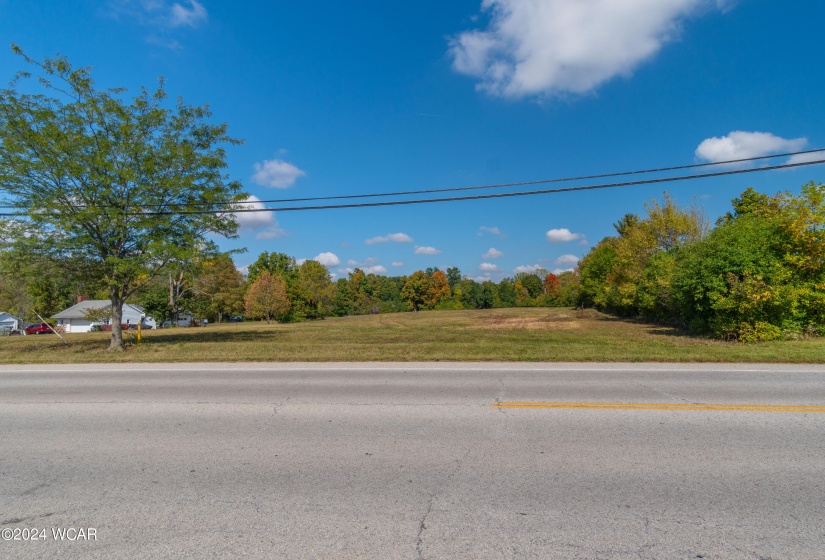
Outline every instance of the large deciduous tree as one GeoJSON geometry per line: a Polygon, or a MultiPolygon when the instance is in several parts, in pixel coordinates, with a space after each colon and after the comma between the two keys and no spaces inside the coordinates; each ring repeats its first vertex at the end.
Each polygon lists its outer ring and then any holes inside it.
{"type": "Polygon", "coordinates": [[[189,252],[205,243],[206,234],[234,236],[238,226],[226,203],[243,200],[240,183],[227,179],[225,146],[240,142],[227,135],[227,124],[211,124],[209,108],[188,106],[181,99],[170,108],[162,80],[154,93],[145,89],[128,101],[123,89],[97,89],[87,68],[73,68],[67,59],[59,56],[36,62],[13,47],[33,68],[39,82],[32,83],[31,74],[21,71],[0,94],[0,185],[7,203],[17,209],[18,219],[35,228],[35,237],[24,240],[34,251],[60,259],[84,259],[104,280],[112,307],[112,351],[124,348],[121,329],[122,306],[127,298],[152,278],[167,272],[168,263],[185,261],[189,252]],[[195,214],[183,210],[208,212],[195,214]],[[20,91],[28,84],[28,92],[20,91]]]}
{"type": "Polygon", "coordinates": [[[282,318],[288,314],[290,307],[290,302],[287,292],[286,284],[280,276],[273,276],[268,270],[264,270],[250,286],[246,294],[245,303],[246,315],[252,318],[265,319],[268,324],[271,320],[282,318]]]}
{"type": "Polygon", "coordinates": [[[307,260],[298,267],[296,278],[296,291],[303,304],[305,315],[309,318],[323,318],[331,303],[333,292],[330,273],[326,267],[317,261],[313,260],[307,260]]]}
{"type": "Polygon", "coordinates": [[[200,303],[200,313],[220,323],[224,316],[242,313],[244,308],[244,279],[242,274],[238,271],[232,258],[229,254],[221,253],[202,262],[195,278],[193,290],[200,303]]]}

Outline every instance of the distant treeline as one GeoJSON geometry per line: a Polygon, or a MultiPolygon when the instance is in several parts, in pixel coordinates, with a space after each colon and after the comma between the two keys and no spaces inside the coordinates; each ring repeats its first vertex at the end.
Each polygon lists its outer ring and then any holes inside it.
{"type": "MultiPolygon", "coordinates": [[[[825,335],[825,185],[810,183],[797,196],[788,192],[768,196],[749,189],[732,201],[732,210],[718,219],[712,229],[698,206],[679,207],[666,193],[661,201],[646,203],[645,215],[627,214],[614,225],[617,235],[602,239],[580,262],[576,270],[556,275],[544,270],[513,275],[498,282],[478,282],[463,275],[458,268],[431,268],[405,276],[379,276],[357,268],[335,281],[326,267],[312,259],[299,264],[289,254],[263,252],[249,268],[246,278],[237,269],[230,254],[204,251],[199,257],[176,264],[175,272],[162,277],[144,278],[142,288],[133,299],[158,321],[172,320],[185,311],[216,322],[237,314],[253,319],[291,321],[338,316],[429,310],[450,310],[532,306],[590,306],[610,313],[684,327],[694,332],[747,342],[825,335]]],[[[9,249],[0,251],[0,311],[7,311],[35,321],[34,310],[47,317],[73,304],[79,295],[107,300],[107,290],[96,271],[79,256],[50,261],[9,249]]]]}
{"type": "MultiPolygon", "coordinates": [[[[339,316],[427,310],[482,309],[523,306],[573,306],[578,300],[578,277],[572,270],[556,275],[541,269],[531,273],[522,272],[498,282],[486,281],[480,283],[463,276],[458,268],[448,268],[445,272],[434,267],[405,276],[390,277],[366,273],[358,268],[334,282],[326,266],[310,259],[299,264],[294,257],[278,252],[263,252],[249,268],[246,279],[237,269],[231,255],[223,253],[203,253],[200,258],[178,263],[176,271],[163,277],[148,278],[131,302],[143,306],[158,322],[173,321],[184,313],[219,322],[237,314],[252,319],[276,320],[283,322],[339,316]]],[[[0,254],[0,310],[7,310],[32,321],[37,320],[34,311],[48,317],[74,304],[78,295],[107,300],[107,289],[81,261],[32,261],[24,255],[7,251],[0,254]]]]}
{"type": "Polygon", "coordinates": [[[531,273],[521,273],[497,283],[490,281],[479,282],[463,276],[458,268],[448,268],[445,272],[433,267],[407,276],[390,277],[366,273],[358,268],[333,282],[327,269],[317,261],[308,260],[299,265],[293,258],[281,253],[264,253],[249,267],[248,280],[250,286],[246,301],[247,315],[285,321],[298,319],[425,310],[487,309],[498,307],[537,306],[574,306],[578,297],[578,282],[576,274],[571,271],[557,275],[541,270],[531,273]],[[276,303],[285,298],[290,302],[288,306],[282,305],[276,309],[276,303]]]}

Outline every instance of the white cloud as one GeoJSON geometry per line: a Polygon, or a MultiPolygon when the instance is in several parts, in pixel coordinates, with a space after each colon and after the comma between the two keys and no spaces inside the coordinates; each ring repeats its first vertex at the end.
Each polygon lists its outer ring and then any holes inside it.
{"type": "Polygon", "coordinates": [[[481,263],[479,267],[479,269],[483,271],[492,272],[499,271],[500,269],[498,266],[492,263],[481,263]]]}
{"type": "Polygon", "coordinates": [[[188,0],[189,8],[177,3],[173,4],[171,8],[170,24],[174,27],[182,26],[195,27],[208,20],[208,15],[206,9],[200,3],[195,0],[188,0]]]}
{"type": "Polygon", "coordinates": [[[365,274],[374,274],[378,275],[387,273],[387,269],[384,266],[378,265],[374,266],[370,266],[362,268],[365,274]]]}
{"type": "MultiPolygon", "coordinates": [[[[376,265],[378,266],[359,267],[365,274],[374,274],[378,275],[387,273],[387,269],[380,265],[376,265]]],[[[345,274],[349,274],[354,272],[355,268],[344,268],[336,270],[338,273],[345,274]]]]}
{"type": "Polygon", "coordinates": [[[570,254],[565,254],[555,259],[554,264],[559,265],[575,265],[581,260],[577,256],[570,254]]]}
{"type": "MultiPolygon", "coordinates": [[[[270,225],[274,219],[273,212],[261,211],[263,212],[243,212],[235,213],[235,217],[240,227],[245,228],[256,228],[270,225]]],[[[257,210],[264,209],[265,205],[261,202],[259,198],[252,194],[243,201],[235,204],[235,208],[243,210],[257,210]]]]}
{"type": "Polygon", "coordinates": [[[299,266],[300,266],[305,263],[308,259],[302,258],[296,260],[296,265],[299,266]]]}
{"type": "Polygon", "coordinates": [[[483,256],[482,254],[482,258],[488,259],[492,259],[499,258],[504,256],[504,253],[496,249],[491,247],[483,256]]]}
{"type": "Polygon", "coordinates": [[[313,261],[314,260],[320,263],[325,266],[330,267],[337,266],[341,264],[339,257],[333,253],[329,252],[324,252],[314,257],[313,261]]]}
{"type": "Polygon", "coordinates": [[[504,235],[498,227],[491,227],[481,226],[477,235],[482,236],[484,232],[492,234],[497,236],[504,237],[504,235]]]}
{"type": "Polygon", "coordinates": [[[389,240],[393,242],[406,243],[413,242],[413,239],[408,235],[404,233],[393,233],[388,235],[389,240]]]}
{"type": "Polygon", "coordinates": [[[585,234],[573,233],[568,228],[561,228],[559,229],[550,229],[546,234],[547,241],[551,243],[563,243],[585,238],[585,234]]]}
{"type": "Polygon", "coordinates": [[[260,185],[275,188],[288,188],[292,186],[299,177],[307,175],[305,172],[292,164],[279,159],[265,160],[261,163],[254,163],[255,172],[252,177],[253,182],[260,185]]]}
{"type": "Polygon", "coordinates": [[[405,263],[396,261],[394,261],[393,263],[392,261],[392,266],[398,268],[405,266],[405,263]]]}
{"type": "Polygon", "coordinates": [[[803,154],[798,154],[790,157],[787,163],[792,164],[803,163],[815,161],[820,161],[825,160],[825,152],[822,151],[818,152],[803,154]]]}
{"type": "Polygon", "coordinates": [[[516,98],[534,95],[582,94],[617,76],[628,76],[645,61],[651,59],[665,44],[678,38],[682,21],[702,7],[717,5],[720,9],[731,2],[717,0],[483,0],[482,9],[490,14],[490,22],[486,30],[472,30],[461,33],[451,39],[449,50],[455,71],[480,79],[477,88],[493,95],[516,98]]]}
{"type": "Polygon", "coordinates": [[[806,138],[786,139],[764,132],[733,131],[726,136],[709,138],[700,143],[695,152],[696,156],[700,159],[712,162],[718,162],[759,157],[777,153],[798,151],[803,149],[808,142],[806,138]]]}
{"type": "MultiPolygon", "coordinates": [[[[262,211],[260,212],[239,212],[235,213],[235,217],[242,232],[266,229],[256,234],[256,239],[271,239],[286,235],[286,231],[281,228],[274,216],[274,212],[270,211],[262,211]]],[[[246,199],[234,205],[238,209],[264,209],[265,207],[258,197],[251,195],[246,199]]]]}
{"type": "Polygon", "coordinates": [[[543,267],[539,265],[524,265],[516,267],[513,271],[515,273],[522,273],[520,272],[534,273],[543,267]]]}
{"type": "Polygon", "coordinates": [[[572,268],[563,269],[559,268],[555,268],[552,272],[554,275],[558,275],[565,272],[571,272],[575,270],[572,268]]]}
{"type": "Polygon", "coordinates": [[[154,45],[166,48],[172,50],[179,51],[183,49],[183,45],[179,41],[175,39],[167,38],[155,35],[150,35],[144,38],[146,42],[154,45]]]}
{"type": "Polygon", "coordinates": [[[433,247],[423,246],[415,246],[414,253],[418,255],[436,255],[442,253],[442,251],[437,249],[433,247]]]}
{"type": "Polygon", "coordinates": [[[366,274],[370,274],[370,273],[378,275],[387,273],[386,267],[377,264],[380,260],[374,257],[370,257],[361,262],[350,260],[347,261],[348,268],[344,269],[347,273],[352,272],[356,268],[360,268],[366,274]]]}
{"type": "Polygon", "coordinates": [[[413,239],[408,235],[404,233],[392,233],[385,236],[379,236],[369,239],[365,240],[365,244],[370,245],[381,243],[391,242],[404,243],[408,243],[413,242],[413,239]]]}
{"type": "MultiPolygon", "coordinates": [[[[117,19],[126,18],[139,24],[153,27],[159,30],[181,27],[189,27],[196,28],[208,21],[208,13],[205,7],[196,0],[186,0],[182,3],[177,2],[171,3],[166,0],[110,0],[108,4],[110,15],[117,19]]],[[[147,41],[171,48],[180,48],[180,44],[176,41],[151,36],[147,41]]]]}
{"type": "Polygon", "coordinates": [[[473,277],[469,276],[467,277],[476,282],[481,283],[492,280],[491,279],[491,275],[488,273],[482,275],[473,277]]]}
{"type": "Polygon", "coordinates": [[[260,240],[266,240],[286,236],[286,231],[276,225],[264,231],[263,231],[256,234],[255,239],[260,240]]]}

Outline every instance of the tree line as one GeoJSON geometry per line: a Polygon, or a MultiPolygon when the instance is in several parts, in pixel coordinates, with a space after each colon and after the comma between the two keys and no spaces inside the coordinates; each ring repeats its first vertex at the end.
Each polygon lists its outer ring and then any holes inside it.
{"type": "MultiPolygon", "coordinates": [[[[159,323],[176,320],[183,312],[218,323],[238,314],[250,319],[286,322],[340,316],[430,310],[482,309],[524,306],[573,306],[578,300],[578,277],[573,271],[556,275],[540,269],[531,273],[522,272],[498,282],[488,281],[478,282],[461,274],[457,266],[446,269],[430,268],[405,276],[380,276],[356,268],[345,277],[334,280],[325,265],[311,259],[298,263],[294,257],[278,252],[263,252],[249,268],[246,277],[237,269],[231,254],[205,249],[170,268],[167,273],[147,280],[128,302],[140,305],[159,323]]],[[[0,308],[30,320],[37,320],[35,313],[48,317],[74,304],[78,295],[107,300],[108,291],[104,281],[88,274],[80,262],[75,269],[71,261],[32,260],[29,255],[11,250],[0,251],[0,308]]]]}
{"type": "Polygon", "coordinates": [[[487,309],[497,307],[574,305],[578,297],[578,276],[571,271],[557,275],[540,269],[532,273],[520,273],[496,283],[491,281],[478,282],[463,275],[456,266],[443,271],[435,267],[417,271],[408,276],[384,276],[367,273],[357,267],[345,277],[334,281],[326,267],[311,259],[298,264],[295,259],[285,254],[264,252],[249,266],[245,307],[247,316],[269,320],[287,321],[338,316],[430,310],[487,309]]]}
{"type": "MultiPolygon", "coordinates": [[[[265,251],[249,266],[247,276],[238,271],[232,256],[205,244],[182,260],[168,264],[166,274],[138,280],[142,286],[128,300],[143,306],[158,322],[173,321],[183,312],[219,322],[238,314],[250,319],[287,322],[338,316],[430,310],[450,310],[542,306],[585,306],[626,317],[636,317],[726,339],[749,342],[822,335],[825,331],[825,185],[810,183],[797,195],[785,192],[769,197],[750,188],[732,201],[732,208],[711,227],[699,206],[679,207],[667,194],[646,204],[644,215],[627,214],[614,224],[616,235],[604,238],[583,257],[576,270],[556,275],[544,270],[519,273],[499,281],[475,281],[456,268],[419,270],[407,276],[380,276],[357,268],[335,281],[326,267],[313,259],[298,263],[291,255],[265,251]]],[[[47,317],[73,304],[79,294],[106,300],[109,290],[105,278],[94,274],[82,257],[36,258],[22,248],[8,245],[0,254],[0,308],[34,321],[34,310],[47,317]]]]}
{"type": "Polygon", "coordinates": [[[653,201],[646,205],[646,215],[627,214],[614,225],[617,235],[603,239],[579,262],[580,302],[608,312],[681,326],[697,333],[709,334],[723,339],[751,342],[825,335],[825,185],[812,182],[802,187],[800,195],[784,192],[769,197],[750,188],[732,201],[732,209],[717,220],[712,230],[697,207],[680,208],[666,195],[661,202],[653,201]]]}

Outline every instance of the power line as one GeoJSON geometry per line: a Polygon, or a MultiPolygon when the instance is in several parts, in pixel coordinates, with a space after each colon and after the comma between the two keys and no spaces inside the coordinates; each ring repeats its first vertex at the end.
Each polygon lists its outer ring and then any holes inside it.
{"type": "MultiPolygon", "coordinates": [[[[228,205],[259,203],[285,203],[351,199],[375,198],[451,192],[455,192],[557,183],[636,175],[737,164],[798,155],[804,155],[825,151],[825,148],[808,150],[706,163],[674,166],[571,177],[460,187],[403,191],[380,193],[295,198],[273,199],[246,201],[189,202],[142,205],[142,208],[190,207],[228,205]]],[[[78,205],[74,208],[104,208],[112,205],[78,205]]],[[[14,206],[0,206],[0,208],[17,208],[14,206]]],[[[5,216],[10,214],[0,214],[0,216],[5,216]]]]}
{"type": "Polygon", "coordinates": [[[733,175],[799,167],[825,163],[825,159],[813,161],[746,169],[722,171],[711,173],[623,182],[593,185],[515,192],[440,198],[363,203],[294,207],[266,208],[252,208],[234,209],[230,211],[222,210],[191,210],[135,213],[142,215],[183,215],[190,214],[194,215],[260,212],[280,212],[373,207],[448,202],[510,197],[613,188],[672,182],[733,175]]]}
{"type": "MultiPolygon", "coordinates": [[[[258,200],[252,202],[269,203],[280,203],[362,198],[398,196],[488,189],[567,182],[625,176],[718,166],[757,161],[762,160],[821,152],[825,151],[825,148],[731,160],[698,164],[694,164],[600,174],[584,176],[526,181],[474,186],[418,190],[383,193],[299,198],[258,200]]],[[[206,205],[209,203],[191,204],[193,205],[206,205]]]]}

